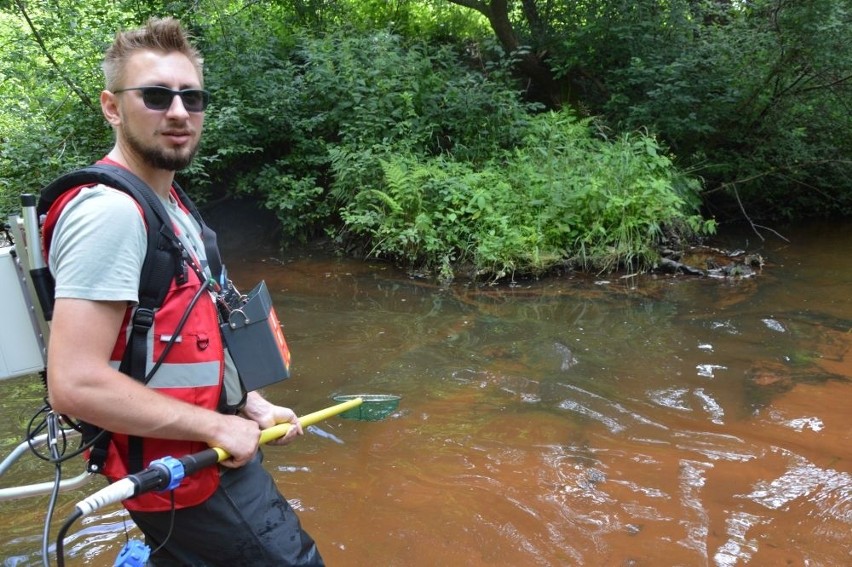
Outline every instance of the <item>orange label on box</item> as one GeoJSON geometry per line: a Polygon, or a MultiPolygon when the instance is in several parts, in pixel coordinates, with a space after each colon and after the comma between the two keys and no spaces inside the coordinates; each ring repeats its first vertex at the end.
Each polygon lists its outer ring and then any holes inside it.
{"type": "Polygon", "coordinates": [[[281,326],[273,307],[269,312],[268,322],[275,338],[281,356],[286,368],[289,369],[290,363],[290,353],[281,326]]]}

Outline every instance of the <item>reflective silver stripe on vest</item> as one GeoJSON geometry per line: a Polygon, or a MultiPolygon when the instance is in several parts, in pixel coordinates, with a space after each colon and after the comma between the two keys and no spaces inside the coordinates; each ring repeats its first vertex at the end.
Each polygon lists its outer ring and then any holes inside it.
{"type": "MultiPolygon", "coordinates": [[[[219,382],[220,363],[216,361],[173,364],[164,363],[159,367],[149,383],[149,387],[165,389],[170,388],[184,388],[217,386],[219,382]]],[[[111,367],[118,369],[120,362],[111,361],[111,367]]],[[[149,361],[148,373],[152,366],[149,361]]]]}

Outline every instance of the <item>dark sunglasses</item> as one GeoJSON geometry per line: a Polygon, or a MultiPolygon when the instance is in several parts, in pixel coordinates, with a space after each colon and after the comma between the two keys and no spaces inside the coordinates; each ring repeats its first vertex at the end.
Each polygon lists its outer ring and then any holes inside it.
{"type": "Polygon", "coordinates": [[[113,91],[114,94],[136,90],[141,91],[144,105],[151,110],[162,111],[166,110],[170,107],[175,96],[180,96],[184,108],[189,112],[203,112],[209,104],[210,95],[208,91],[199,89],[172,90],[168,88],[160,86],[146,86],[121,89],[113,91]]]}

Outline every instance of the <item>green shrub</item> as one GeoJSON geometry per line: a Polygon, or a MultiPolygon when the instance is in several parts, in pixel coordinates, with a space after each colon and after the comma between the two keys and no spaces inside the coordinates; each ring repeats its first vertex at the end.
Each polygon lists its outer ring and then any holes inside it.
{"type": "MultiPolygon", "coordinates": [[[[211,178],[231,178],[229,189],[256,194],[279,215],[286,236],[304,237],[314,234],[318,226],[337,220],[336,211],[349,203],[364,185],[374,183],[382,170],[379,160],[388,154],[437,155],[452,154],[455,159],[484,162],[500,150],[517,144],[529,118],[529,109],[507,85],[507,77],[497,72],[488,77],[461,66],[458,54],[448,47],[407,44],[398,36],[377,32],[366,35],[329,34],[321,37],[270,38],[254,43],[250,59],[237,61],[244,40],[231,38],[235,51],[216,48],[208,58],[214,102],[207,126],[205,157],[199,158],[211,178]],[[292,45],[288,58],[280,57],[292,45]]],[[[247,39],[257,32],[246,32],[247,39]]]]}
{"type": "MultiPolygon", "coordinates": [[[[444,278],[451,278],[458,266],[470,265],[474,274],[498,278],[514,273],[541,273],[566,263],[604,272],[623,267],[646,269],[656,261],[659,244],[669,232],[684,236],[714,231],[715,224],[704,221],[688,203],[695,203],[699,183],[680,174],[652,137],[642,134],[624,135],[611,142],[594,136],[590,121],[578,121],[566,112],[541,114],[532,121],[522,145],[481,166],[443,156],[433,157],[388,153],[378,159],[382,174],[360,177],[361,189],[341,213],[347,229],[371,241],[370,253],[434,270],[444,278]]],[[[334,162],[339,167],[345,167],[354,160],[349,154],[334,162]]]]}

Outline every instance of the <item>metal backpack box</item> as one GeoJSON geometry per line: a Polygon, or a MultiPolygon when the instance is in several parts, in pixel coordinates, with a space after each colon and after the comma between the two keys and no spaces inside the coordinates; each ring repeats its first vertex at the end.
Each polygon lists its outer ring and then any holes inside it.
{"type": "Polygon", "coordinates": [[[0,246],[0,313],[2,313],[2,323],[0,327],[0,380],[13,377],[37,373],[44,368],[44,349],[41,339],[35,331],[34,312],[27,288],[24,282],[25,278],[24,271],[17,269],[13,246],[0,246]]]}

